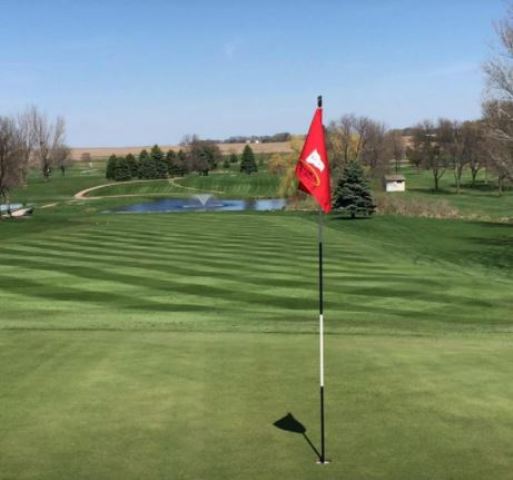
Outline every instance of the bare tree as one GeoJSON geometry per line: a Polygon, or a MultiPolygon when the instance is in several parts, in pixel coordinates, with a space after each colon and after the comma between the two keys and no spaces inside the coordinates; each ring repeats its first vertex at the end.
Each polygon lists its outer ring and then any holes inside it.
{"type": "Polygon", "coordinates": [[[431,121],[427,120],[413,128],[413,146],[407,150],[407,155],[412,163],[417,163],[427,169],[431,170],[434,182],[434,190],[439,191],[439,183],[446,171],[447,165],[447,160],[442,151],[438,141],[434,124],[431,121]]]}
{"type": "Polygon", "coordinates": [[[5,203],[9,204],[9,193],[12,188],[23,182],[26,171],[23,167],[23,145],[19,130],[14,119],[5,117],[0,117],[0,197],[5,203]]]}
{"type": "Polygon", "coordinates": [[[497,54],[485,64],[484,68],[487,79],[488,91],[490,98],[502,101],[513,101],[513,6],[510,6],[504,18],[495,24],[495,29],[498,39],[498,45],[497,54]]]}
{"type": "MultiPolygon", "coordinates": [[[[362,160],[362,155],[366,147],[370,137],[373,135],[376,140],[380,132],[381,125],[366,117],[358,117],[352,113],[344,115],[336,122],[331,122],[327,128],[328,148],[328,152],[333,166],[335,170],[340,170],[351,161],[358,160],[362,160]]],[[[374,163],[371,153],[368,153],[367,159],[370,163],[374,163]]]]}
{"type": "Polygon", "coordinates": [[[51,123],[46,115],[39,112],[36,107],[32,107],[30,114],[31,122],[36,144],[36,151],[40,164],[41,171],[46,180],[48,180],[56,157],[57,151],[65,146],[64,142],[65,138],[65,122],[63,117],[57,117],[55,123],[51,123]]]}
{"type": "Polygon", "coordinates": [[[366,147],[368,142],[371,130],[377,130],[376,126],[377,124],[367,117],[363,116],[356,118],[354,124],[354,129],[356,133],[355,157],[359,160],[362,153],[366,147]]]}
{"type": "Polygon", "coordinates": [[[388,168],[388,164],[391,159],[386,140],[386,128],[383,123],[364,118],[361,127],[359,137],[361,140],[359,155],[363,164],[369,167],[371,173],[374,177],[378,177],[385,173],[388,168]]]}
{"type": "Polygon", "coordinates": [[[502,193],[504,184],[506,180],[513,181],[513,101],[506,101],[496,100],[484,103],[484,122],[487,135],[485,147],[490,159],[492,169],[497,176],[497,180],[499,193],[502,193]]]}
{"type": "Polygon", "coordinates": [[[457,193],[460,193],[461,185],[461,180],[467,157],[464,154],[464,139],[461,125],[459,122],[446,119],[439,119],[437,127],[437,141],[441,151],[440,153],[444,156],[448,164],[452,169],[454,177],[457,193]]]}
{"type": "Polygon", "coordinates": [[[396,130],[391,130],[386,133],[385,140],[385,148],[386,154],[389,159],[393,160],[395,169],[395,173],[398,173],[400,163],[403,159],[405,155],[405,142],[403,136],[400,131],[396,130]]]}
{"type": "Polygon", "coordinates": [[[491,161],[491,166],[497,176],[499,192],[502,192],[504,181],[513,179],[513,37],[513,6],[510,6],[504,18],[495,27],[498,38],[498,53],[485,66],[488,89],[488,97],[483,104],[484,121],[486,136],[485,146],[491,161]]]}
{"type": "Polygon", "coordinates": [[[475,186],[477,176],[480,170],[486,166],[486,158],[487,158],[485,146],[485,133],[483,123],[482,121],[467,121],[462,124],[461,129],[461,133],[463,145],[462,154],[464,157],[464,162],[468,167],[471,173],[472,178],[471,185],[473,187],[475,186]]]}
{"type": "Polygon", "coordinates": [[[62,144],[54,149],[52,153],[53,157],[52,160],[54,164],[56,164],[61,171],[61,172],[64,177],[66,169],[69,165],[71,161],[71,149],[66,145],[62,144]]]}
{"type": "Polygon", "coordinates": [[[186,148],[186,162],[188,171],[196,171],[202,175],[207,176],[210,170],[216,169],[222,160],[222,153],[217,144],[211,140],[201,140],[198,135],[192,134],[194,135],[186,135],[180,145],[186,148]]]}
{"type": "Polygon", "coordinates": [[[20,158],[22,166],[24,179],[25,178],[36,147],[36,138],[31,119],[32,114],[31,113],[34,107],[32,107],[16,116],[16,124],[21,144],[21,156],[20,158]]]}
{"type": "Polygon", "coordinates": [[[336,167],[341,168],[352,160],[356,160],[354,145],[354,126],[356,119],[355,115],[351,114],[346,114],[337,122],[331,122],[328,127],[327,131],[328,135],[327,135],[329,155],[332,165],[336,167]]]}

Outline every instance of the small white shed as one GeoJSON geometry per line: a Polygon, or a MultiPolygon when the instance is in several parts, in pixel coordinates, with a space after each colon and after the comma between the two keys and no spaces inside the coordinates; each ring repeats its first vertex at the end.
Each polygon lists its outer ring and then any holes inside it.
{"type": "Polygon", "coordinates": [[[386,175],[384,178],[386,192],[403,192],[406,190],[405,177],[402,175],[386,175]]]}

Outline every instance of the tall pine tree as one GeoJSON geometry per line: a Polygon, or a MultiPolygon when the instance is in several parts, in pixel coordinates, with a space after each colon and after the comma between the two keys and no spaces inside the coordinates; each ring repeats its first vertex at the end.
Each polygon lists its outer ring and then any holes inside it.
{"type": "Polygon", "coordinates": [[[130,152],[126,157],[127,164],[129,165],[130,173],[131,178],[137,178],[138,174],[138,162],[134,155],[130,152]]]}
{"type": "Polygon", "coordinates": [[[114,176],[115,181],[126,181],[131,179],[130,167],[126,157],[119,157],[117,159],[115,171],[114,176]]]}
{"type": "Polygon", "coordinates": [[[249,145],[246,145],[243,151],[241,159],[240,167],[240,171],[243,173],[250,174],[256,172],[258,170],[253,151],[249,145]]]}
{"type": "Polygon", "coordinates": [[[153,179],[157,178],[157,174],[156,165],[154,160],[148,153],[145,149],[140,152],[139,157],[139,169],[138,174],[139,178],[144,179],[153,179]]]}
{"type": "Polygon", "coordinates": [[[156,178],[167,178],[168,174],[168,166],[166,161],[164,157],[164,154],[158,145],[154,145],[150,151],[150,155],[153,160],[155,164],[156,178]]]}
{"type": "Polygon", "coordinates": [[[114,154],[109,157],[106,167],[106,179],[110,179],[111,180],[115,179],[115,173],[117,161],[117,157],[114,154]]]}
{"type": "Polygon", "coordinates": [[[358,215],[361,214],[368,216],[373,214],[376,207],[373,201],[372,194],[364,173],[363,169],[358,161],[351,161],[345,166],[342,176],[339,181],[335,190],[333,206],[336,209],[341,209],[350,213],[352,219],[358,215]]]}

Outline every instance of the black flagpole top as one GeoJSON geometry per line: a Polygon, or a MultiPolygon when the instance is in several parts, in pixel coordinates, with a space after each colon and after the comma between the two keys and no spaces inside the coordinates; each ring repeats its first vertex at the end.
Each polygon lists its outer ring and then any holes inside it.
{"type": "Polygon", "coordinates": [[[317,104],[318,108],[322,108],[322,96],[318,96],[317,99],[317,104]]]}

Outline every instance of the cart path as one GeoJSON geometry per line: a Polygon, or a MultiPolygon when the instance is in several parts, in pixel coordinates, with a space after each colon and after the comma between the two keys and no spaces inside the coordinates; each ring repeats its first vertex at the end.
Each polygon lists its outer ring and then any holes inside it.
{"type": "MultiPolygon", "coordinates": [[[[143,196],[161,196],[166,192],[154,193],[126,194],[110,195],[88,196],[88,193],[95,191],[108,186],[120,185],[121,182],[113,182],[99,185],[85,189],[75,194],[73,198],[76,200],[92,200],[108,198],[136,197],[143,196]]],[[[169,179],[167,182],[178,188],[193,192],[204,191],[194,187],[183,186],[175,181],[184,177],[178,177],[169,179]]],[[[151,180],[137,180],[126,182],[122,182],[124,184],[151,182],[156,181],[153,179],[151,180]]],[[[207,193],[223,193],[222,191],[212,190],[207,193]]]]}

